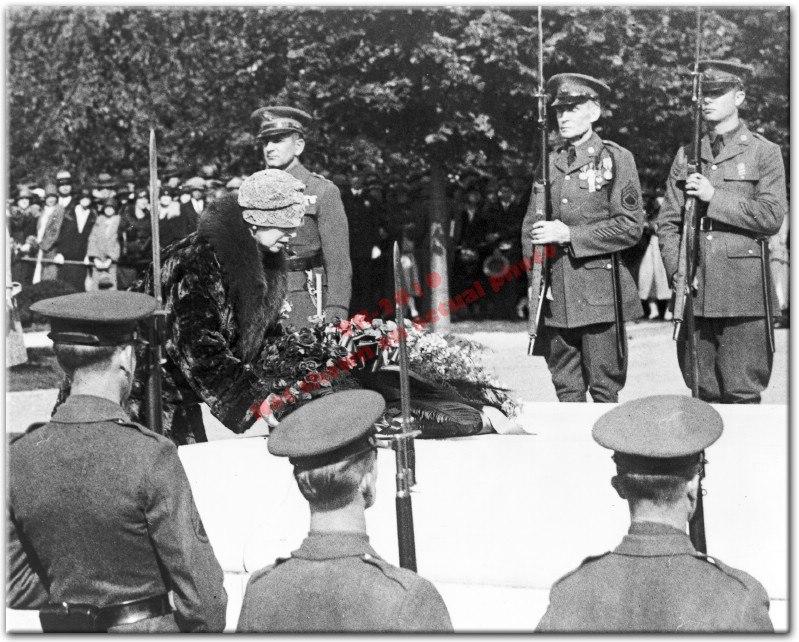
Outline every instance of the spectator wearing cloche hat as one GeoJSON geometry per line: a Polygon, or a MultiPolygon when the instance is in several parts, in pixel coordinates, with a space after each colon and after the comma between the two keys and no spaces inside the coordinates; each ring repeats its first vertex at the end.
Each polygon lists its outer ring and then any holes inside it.
{"type": "MultiPolygon", "coordinates": [[[[248,177],[237,191],[229,193],[207,207],[196,231],[163,251],[162,276],[162,294],[167,315],[165,325],[165,363],[163,367],[164,407],[163,428],[178,444],[206,440],[199,403],[207,403],[215,417],[234,433],[242,433],[258,419],[251,405],[271,393],[275,379],[260,371],[258,365],[260,356],[282,331],[278,324],[286,292],[285,248],[305,213],[304,184],[284,171],[268,169],[248,177]]],[[[142,405],[146,389],[146,369],[143,365],[137,372],[132,398],[136,416],[145,416],[142,405]]],[[[151,289],[149,278],[138,286],[148,293],[151,289]]]]}

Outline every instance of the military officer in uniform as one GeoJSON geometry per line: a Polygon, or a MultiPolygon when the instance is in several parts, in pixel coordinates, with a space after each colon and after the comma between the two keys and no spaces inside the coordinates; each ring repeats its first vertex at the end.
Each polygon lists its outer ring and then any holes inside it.
{"type": "Polygon", "coordinates": [[[611,91],[604,82],[582,74],[564,73],[551,77],[547,84],[548,93],[555,95],[553,104],[563,145],[550,155],[552,221],[545,221],[541,200],[543,192],[535,187],[522,226],[522,243],[525,256],[531,257],[534,245],[546,245],[550,268],[550,284],[546,291],[543,313],[544,327],[539,333],[535,353],[545,356],[559,401],[584,402],[588,390],[594,402],[616,402],[626,379],[627,362],[624,322],[642,315],[635,282],[620,252],[635,245],[642,234],[644,217],[639,180],[634,159],[629,151],[609,141],[602,140],[593,130],[593,124],[601,115],[601,95],[611,91]]]}
{"type": "MultiPolygon", "coordinates": [[[[768,338],[773,319],[767,318],[765,302],[770,299],[770,315],[779,316],[779,308],[768,270],[768,237],[777,233],[787,212],[785,173],[780,148],[749,129],[739,117],[738,110],[745,100],[744,81],[749,69],[736,62],[705,60],[700,62],[702,95],[702,114],[709,131],[701,140],[701,173],[688,173],[685,148],[679,150],[671,169],[658,219],[658,237],[667,274],[672,283],[678,268],[682,213],[686,194],[697,197],[699,205],[698,255],[694,287],[695,337],[699,375],[699,397],[709,402],[726,403],[757,403],[770,378],[773,360],[768,338]]],[[[677,343],[678,359],[686,385],[692,386],[692,370],[687,342],[684,335],[677,343]]]]}
{"type": "Polygon", "coordinates": [[[307,202],[306,214],[289,248],[294,255],[288,262],[288,301],[292,308],[288,321],[298,327],[309,325],[309,317],[317,315],[317,297],[322,296],[322,312],[328,322],[337,317],[347,318],[352,286],[352,269],[350,260],[348,225],[339,189],[332,182],[318,174],[311,172],[301,164],[299,158],[304,149],[307,124],[311,121],[311,116],[304,111],[290,107],[271,106],[258,109],[251,115],[259,127],[257,136],[263,149],[264,158],[268,167],[284,170],[304,183],[307,202]],[[322,291],[318,292],[320,282],[322,291]]]}
{"type": "Polygon", "coordinates": [[[134,372],[138,322],[151,315],[156,305],[154,298],[141,293],[104,291],[69,295],[40,301],[30,309],[50,319],[54,353],[61,367],[72,377],[72,394],[47,423],[33,425],[10,445],[8,488],[8,567],[7,606],[18,609],[39,609],[44,632],[119,631],[223,631],[227,598],[223,583],[223,573],[211,547],[175,446],[170,440],[132,422],[121,406],[130,392],[134,372]]]}
{"type": "Polygon", "coordinates": [[[601,446],[613,450],[617,473],[610,481],[619,495],[629,503],[631,524],[627,535],[613,551],[588,558],[576,569],[559,580],[552,587],[548,609],[539,624],[537,631],[739,632],[774,631],[768,613],[769,599],[762,585],[747,573],[730,567],[715,558],[696,552],[685,530],[696,506],[700,480],[704,475],[703,451],[722,435],[722,417],[706,402],[685,396],[661,395],[628,401],[600,417],[593,427],[593,437],[601,446]]]}
{"type": "Polygon", "coordinates": [[[374,422],[384,413],[385,401],[379,393],[367,390],[348,390],[325,395],[294,411],[273,430],[268,439],[268,449],[272,454],[289,457],[299,489],[310,505],[310,533],[289,559],[281,559],[252,575],[246,590],[237,630],[241,632],[366,631],[372,632],[451,631],[452,627],[447,609],[439,593],[431,583],[413,572],[387,563],[369,545],[364,511],[375,503],[376,455],[374,422]]]}

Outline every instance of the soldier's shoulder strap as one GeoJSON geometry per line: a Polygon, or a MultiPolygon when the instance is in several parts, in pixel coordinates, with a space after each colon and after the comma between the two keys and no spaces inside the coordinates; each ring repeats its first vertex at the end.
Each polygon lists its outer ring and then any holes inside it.
{"type": "Polygon", "coordinates": [[[248,583],[251,583],[267,575],[277,567],[292,558],[288,557],[285,558],[281,557],[277,557],[275,562],[271,564],[256,570],[251,575],[248,583]]]}
{"type": "Polygon", "coordinates": [[[611,554],[613,551],[608,551],[603,553],[586,557],[576,568],[562,576],[553,584],[553,587],[585,568],[586,566],[611,554]]]}
{"type": "Polygon", "coordinates": [[[384,575],[389,579],[394,581],[406,590],[410,589],[415,580],[418,576],[410,570],[397,567],[387,562],[378,556],[365,553],[359,557],[363,562],[373,566],[381,570],[384,575]]]}
{"type": "Polygon", "coordinates": [[[168,438],[155,432],[150,430],[146,427],[134,421],[118,418],[112,419],[110,421],[119,425],[136,430],[142,434],[157,441],[161,441],[172,442],[168,438]]]}
{"type": "Polygon", "coordinates": [[[737,569],[727,565],[717,558],[697,551],[693,556],[710,564],[723,573],[741,584],[743,588],[748,590],[753,589],[759,586],[759,582],[754,578],[746,573],[737,569]]]}

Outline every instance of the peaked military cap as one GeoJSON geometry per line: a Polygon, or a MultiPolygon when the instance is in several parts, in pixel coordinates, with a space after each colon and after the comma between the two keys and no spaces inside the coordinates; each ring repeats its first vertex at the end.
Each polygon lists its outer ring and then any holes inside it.
{"type": "Polygon", "coordinates": [[[547,82],[547,92],[555,97],[552,106],[562,105],[567,106],[573,106],[589,100],[596,100],[610,93],[610,87],[602,81],[587,75],[575,73],[562,73],[552,76],[547,82]]]}
{"type": "Polygon", "coordinates": [[[244,180],[239,187],[237,201],[243,209],[242,215],[245,221],[253,225],[267,227],[293,228],[299,226],[305,213],[306,202],[304,194],[305,184],[283,170],[275,169],[267,169],[255,173],[244,180]]]}
{"type": "Polygon", "coordinates": [[[705,401],[681,395],[656,395],[628,401],[605,413],[594,424],[592,434],[594,440],[602,446],[615,451],[614,460],[621,470],[646,474],[666,474],[700,462],[702,451],[716,441],[722,435],[723,423],[720,414],[705,401]]]}
{"type": "Polygon", "coordinates": [[[752,71],[750,67],[736,61],[708,60],[699,60],[699,70],[701,74],[702,86],[703,91],[708,92],[723,92],[738,87],[743,88],[745,80],[749,76],[752,71]]]}
{"type": "Polygon", "coordinates": [[[287,457],[293,465],[305,468],[316,468],[340,461],[373,448],[375,444],[375,423],[385,411],[385,400],[379,393],[369,390],[347,390],[327,394],[312,401],[292,412],[273,429],[268,439],[268,451],[274,455],[287,457]]]}
{"type": "Polygon", "coordinates": [[[57,185],[72,184],[72,177],[70,172],[66,170],[62,170],[57,173],[56,177],[56,181],[57,185]]]}
{"type": "Polygon", "coordinates": [[[251,114],[251,118],[257,122],[259,130],[256,138],[260,139],[277,134],[293,132],[305,136],[307,124],[312,120],[311,115],[304,111],[296,108],[285,106],[268,106],[257,109],[251,114]]]}
{"type": "Polygon", "coordinates": [[[30,310],[49,319],[52,331],[47,335],[54,343],[93,346],[112,346],[130,343],[136,339],[138,322],[151,315],[156,308],[156,299],[143,293],[120,291],[98,291],[72,294],[42,300],[30,306],[30,310]]]}

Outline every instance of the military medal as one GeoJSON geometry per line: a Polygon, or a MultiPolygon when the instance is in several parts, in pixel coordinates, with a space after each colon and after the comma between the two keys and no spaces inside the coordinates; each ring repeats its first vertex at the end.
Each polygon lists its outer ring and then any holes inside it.
{"type": "Polygon", "coordinates": [[[597,173],[593,166],[587,171],[588,187],[588,191],[592,192],[596,191],[597,187],[596,182],[597,177],[597,173]]]}
{"type": "Polygon", "coordinates": [[[603,177],[606,181],[610,181],[613,177],[612,170],[612,161],[610,157],[605,157],[602,164],[604,169],[603,177]]]}

